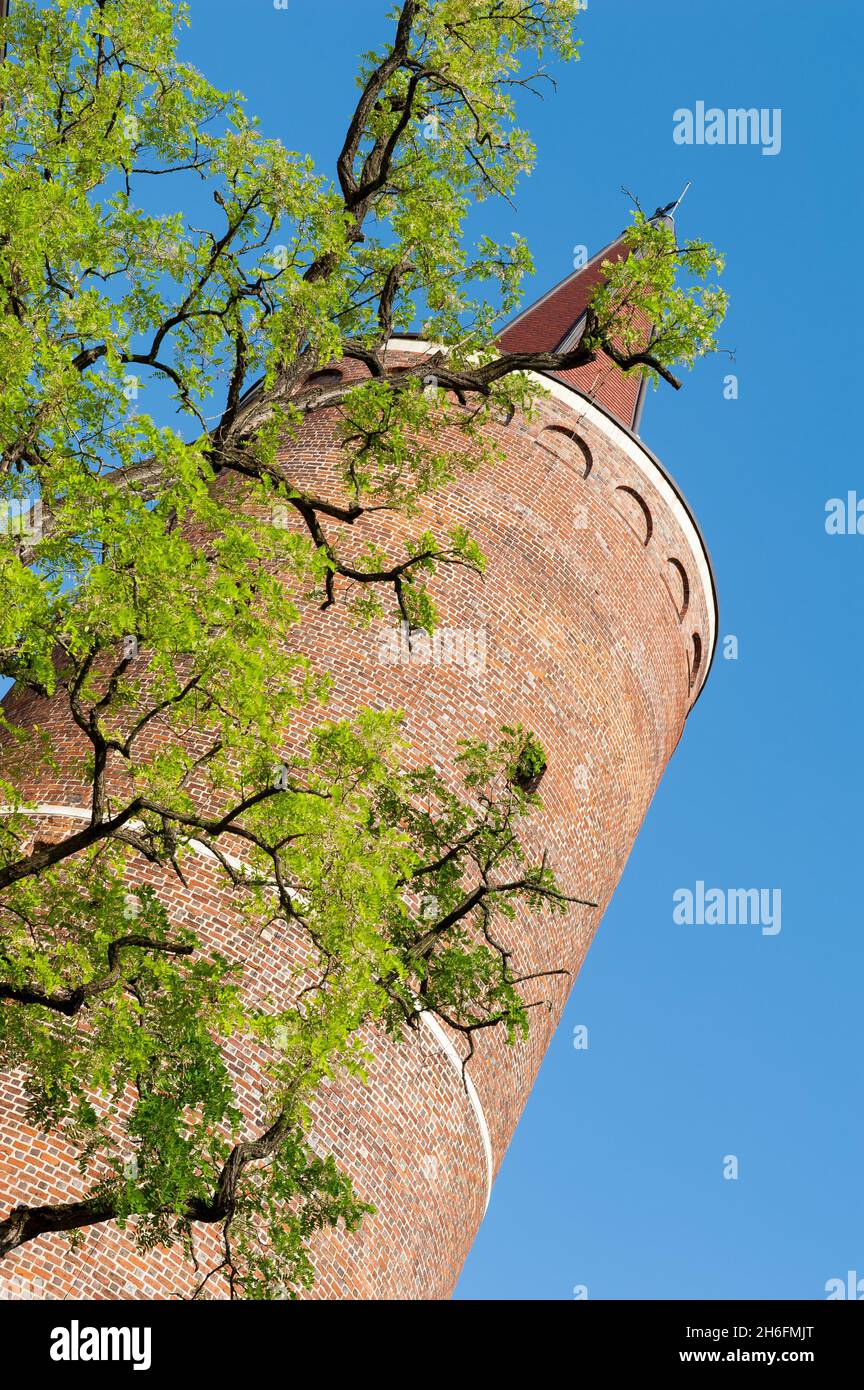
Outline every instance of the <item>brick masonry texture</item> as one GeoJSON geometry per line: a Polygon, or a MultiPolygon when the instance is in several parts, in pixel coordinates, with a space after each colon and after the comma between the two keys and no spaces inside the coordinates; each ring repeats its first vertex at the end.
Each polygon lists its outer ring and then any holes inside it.
{"type": "MultiPolygon", "coordinates": [[[[564,891],[599,903],[597,910],[575,906],[563,916],[522,914],[503,927],[517,973],[564,970],[527,988],[533,1022],[528,1042],[509,1048],[495,1032],[481,1034],[469,1069],[488,1125],[497,1172],[566,999],[701,684],[708,659],[713,597],[700,583],[693,553],[648,464],[640,471],[626,454],[619,427],[597,428],[574,390],[570,402],[544,399],[535,418],[490,426],[505,454],[500,462],[459,479],[409,524],[411,532],[467,524],[489,560],[485,578],[447,569],[434,583],[444,637],[433,657],[422,644],[409,660],[391,645],[392,628],[357,629],[341,603],[322,613],[313,605],[289,641],[336,678],[324,718],[350,716],[361,706],[402,708],[411,759],[434,764],[450,779],[459,737],[495,738],[503,724],[522,723],[539,735],[549,765],[540,788],[543,803],[526,836],[536,855],[546,850],[564,891]]],[[[484,1212],[488,1168],[478,1120],[456,1070],[428,1028],[398,1044],[376,1036],[368,1087],[350,1079],[332,1084],[317,1102],[314,1146],[335,1153],[377,1211],[354,1237],[337,1231],[316,1242],[317,1298],[448,1298],[484,1212]]],[[[63,1238],[41,1238],[0,1264],[0,1297],[187,1298],[201,1277],[177,1251],[141,1255],[128,1235],[106,1225],[86,1234],[74,1252],[63,1238]]],[[[194,924],[206,943],[244,960],[250,993],[285,999],[304,945],[285,934],[253,939],[211,863],[201,856],[189,868],[187,889],[157,869],[132,866],[129,879],[154,882],[177,923],[194,924]]],[[[70,1150],[27,1126],[16,1078],[1,1080],[0,1205],[70,1198],[83,1190],[70,1150]]],[[[88,798],[75,765],[82,743],[59,703],[14,691],[5,701],[14,723],[48,731],[62,766],[56,773],[31,759],[26,792],[38,803],[83,806],[88,798]]],[[[333,412],[318,412],[284,451],[286,470],[297,485],[334,500],[340,497],[340,456],[333,412]]],[[[373,538],[395,551],[407,524],[378,516],[361,519],[339,542],[350,548],[373,538]]],[[[251,1124],[260,1113],[259,1059],[245,1053],[231,1058],[251,1124]]],[[[197,1255],[203,1271],[219,1259],[214,1233],[196,1230],[197,1255]]],[[[321,714],[307,709],[286,742],[286,751],[321,714]]],[[[40,834],[57,835],[62,821],[35,820],[40,834]]],[[[391,360],[414,364],[418,355],[406,351],[391,360]]],[[[365,368],[343,363],[344,372],[362,377],[365,368]]],[[[225,1297],[225,1288],[213,1280],[209,1296],[225,1297]]]]}

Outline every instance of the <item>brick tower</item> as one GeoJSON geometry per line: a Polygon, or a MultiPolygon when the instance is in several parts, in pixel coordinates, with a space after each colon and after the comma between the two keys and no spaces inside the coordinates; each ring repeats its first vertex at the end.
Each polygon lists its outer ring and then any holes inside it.
{"type": "MultiPolygon", "coordinates": [[[[716,637],[716,596],[705,545],[681,494],[637,434],[642,398],[641,380],[600,359],[578,370],[542,378],[547,394],[535,417],[492,426],[505,455],[499,464],[462,477],[428,506],[436,530],[467,523],[489,561],[485,579],[462,571],[447,576],[436,593],[442,625],[440,640],[407,653],[389,632],[357,632],[338,603],[300,631],[298,643],[336,682],[327,717],[349,716],[362,704],[402,708],[413,757],[448,771],[459,736],[494,737],[502,724],[520,723],[536,732],[548,754],[540,811],[530,829],[530,847],[547,851],[563,891],[600,905],[540,919],[525,911],[507,929],[518,974],[553,968],[570,972],[539,982],[529,1041],[509,1049],[493,1030],[482,1034],[463,1086],[459,1044],[429,1018],[402,1044],[376,1036],[368,1085],[349,1080],[331,1084],[318,1100],[315,1145],[334,1152],[352,1174],[358,1193],[378,1208],[356,1235],[330,1234],[316,1242],[317,1298],[440,1298],[449,1296],[488,1202],[491,1186],[579,967],[711,663],[716,637]]],[[[0,1263],[0,1296],[139,1298],[188,1296],[200,1279],[177,1251],[141,1256],[128,1236],[108,1225],[91,1229],[74,1252],[62,1237],[41,1237],[0,1263]]],[[[249,993],[278,993],[297,943],[251,936],[205,855],[185,870],[188,887],[157,868],[133,872],[156,885],[177,923],[194,922],[204,941],[245,962],[249,993]]],[[[20,1090],[7,1079],[0,1087],[0,1212],[17,1203],[68,1200],[84,1192],[71,1152],[26,1125],[20,1090]]],[[[62,764],[81,743],[60,703],[15,690],[6,698],[14,723],[48,730],[61,757],[61,771],[34,766],[26,794],[38,804],[34,831],[52,839],[86,819],[87,791],[62,764]]],[[[600,262],[627,254],[620,239],[528,308],[501,335],[506,350],[560,350],[577,342],[588,297],[602,272],[600,262]]],[[[292,480],[336,498],[339,454],[330,412],[318,412],[284,452],[292,480]]],[[[390,364],[416,364],[429,347],[417,339],[397,338],[390,343],[390,364]]],[[[392,539],[399,524],[377,516],[355,525],[358,541],[392,539]]],[[[197,1249],[201,1266],[219,1255],[213,1231],[203,1229],[197,1249]]],[[[366,368],[344,361],[331,370],[360,379],[366,368]]],[[[249,1110],[254,1113],[256,1090],[250,1062],[249,1110]]]]}

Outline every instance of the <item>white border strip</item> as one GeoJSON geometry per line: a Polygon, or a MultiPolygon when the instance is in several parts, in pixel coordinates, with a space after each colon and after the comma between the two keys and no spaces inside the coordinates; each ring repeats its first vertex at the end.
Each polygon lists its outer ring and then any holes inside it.
{"type": "MultiPolygon", "coordinates": [[[[91,812],[87,808],[77,807],[68,807],[57,804],[44,803],[34,808],[30,807],[15,808],[7,805],[0,806],[0,815],[18,814],[33,817],[44,816],[86,821],[90,822],[91,812]]],[[[186,843],[199,855],[216,863],[220,862],[219,857],[207,845],[191,836],[186,843]]],[[[242,860],[223,852],[222,859],[232,868],[240,872],[246,868],[242,860]]],[[[127,823],[133,829],[141,827],[142,822],[132,819],[127,823]]]]}
{"type": "MultiPolygon", "coordinates": [[[[717,636],[714,597],[714,585],[702,538],[681,499],[665,474],[631,435],[574,388],[542,374],[530,372],[529,376],[560,402],[582,418],[586,418],[593,428],[613,442],[648,480],[660,495],[679,526],[694,562],[704,594],[709,633],[700,688],[710,667],[717,636]]],[[[403,339],[396,336],[387,344],[400,352],[423,354],[441,350],[439,345],[416,339],[403,339]]]]}
{"type": "Polygon", "coordinates": [[[486,1159],[487,1171],[487,1187],[484,1208],[484,1216],[488,1206],[491,1195],[494,1167],[491,1139],[484,1112],[472,1079],[463,1070],[463,1062],[452,1042],[434,1016],[425,1011],[419,1016],[435,1038],[451,1063],[459,1079],[460,1085],[464,1084],[468,1097],[477,1119],[486,1159]]]}
{"type": "MultiPolygon", "coordinates": [[[[491,1138],[482,1105],[472,1080],[466,1073],[464,1077],[464,1086],[477,1121],[486,1159],[487,1177],[484,1216],[490,1200],[494,1168],[491,1138]]],[[[40,816],[89,821],[91,812],[85,808],[46,803],[36,807],[24,808],[16,812],[11,806],[0,806],[0,814],[21,814],[34,817],[40,816]]],[[[461,1086],[463,1082],[463,1070],[462,1061],[452,1042],[434,1016],[424,1010],[420,1017],[454,1069],[461,1086]]],[[[218,859],[206,845],[194,839],[190,839],[187,844],[199,854],[218,863],[218,859]]],[[[224,859],[235,868],[243,868],[243,862],[225,854],[224,859]]]]}

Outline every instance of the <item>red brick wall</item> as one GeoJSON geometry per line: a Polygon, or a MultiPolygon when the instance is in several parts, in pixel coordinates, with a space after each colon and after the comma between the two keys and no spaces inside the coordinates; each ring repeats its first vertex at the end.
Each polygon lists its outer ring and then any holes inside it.
{"type": "MultiPolygon", "coordinates": [[[[568,993],[704,676],[691,681],[692,634],[697,631],[708,660],[712,595],[704,593],[691,550],[650,462],[644,473],[628,456],[617,428],[591,425],[574,394],[571,406],[554,399],[541,404],[538,419],[493,427],[505,450],[505,461],[464,478],[433,501],[409,529],[468,524],[489,559],[485,578],[448,570],[436,586],[443,629],[470,633],[482,670],[447,661],[387,664],[384,627],[361,632],[347,620],[344,605],[310,613],[291,641],[336,678],[326,717],[349,715],[362,704],[404,709],[411,756],[449,770],[459,736],[494,737],[502,724],[519,722],[532,728],[547,749],[548,767],[541,788],[544,806],[529,834],[535,850],[547,850],[564,891],[601,903],[597,911],[576,907],[562,918],[522,916],[506,929],[518,974],[558,967],[571,973],[537,982],[530,1040],[512,1049],[491,1033],[481,1035],[470,1071],[490,1132],[494,1169],[501,1162],[568,993]]],[[[425,1027],[400,1045],[378,1037],[368,1089],[353,1081],[333,1085],[319,1098],[315,1144],[344,1160],[361,1195],[378,1208],[355,1236],[331,1235],[317,1242],[318,1297],[447,1297],[485,1210],[488,1165],[478,1117],[450,1059],[425,1027]]],[[[190,1293],[198,1278],[177,1252],[141,1257],[128,1236],[106,1226],[88,1233],[74,1254],[60,1237],[42,1238],[0,1264],[0,1296],[169,1297],[190,1293]]],[[[207,860],[199,859],[184,891],[174,876],[147,869],[178,922],[193,922],[205,940],[246,961],[249,991],[278,993],[303,946],[287,937],[252,940],[207,860]]],[[[14,1079],[0,1083],[0,1205],[77,1195],[82,1185],[69,1151],[26,1128],[14,1079]]],[[[284,452],[292,480],[322,496],[338,496],[338,455],[331,418],[320,412],[284,452]]],[[[58,748],[81,747],[58,704],[15,693],[6,700],[15,722],[48,728],[58,748]]],[[[33,765],[26,790],[38,802],[80,806],[87,799],[66,759],[66,771],[56,775],[33,765]]],[[[405,524],[379,516],[357,523],[345,544],[395,536],[405,524]]],[[[234,1057],[251,1120],[258,1111],[255,1057],[234,1057]]],[[[202,1269],[216,1252],[211,1231],[197,1233],[202,1269]]]]}

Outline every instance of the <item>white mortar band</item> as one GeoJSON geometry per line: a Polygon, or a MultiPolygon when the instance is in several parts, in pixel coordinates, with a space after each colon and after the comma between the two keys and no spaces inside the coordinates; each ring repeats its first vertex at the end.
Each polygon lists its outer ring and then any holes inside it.
{"type": "Polygon", "coordinates": [[[486,1159],[487,1175],[486,1194],[484,1206],[484,1216],[490,1200],[494,1169],[491,1139],[484,1112],[474,1084],[463,1068],[463,1062],[452,1042],[432,1013],[422,1012],[421,1018],[436,1040],[452,1065],[459,1079],[460,1085],[464,1084],[471,1105],[476,1116],[486,1159]]]}

